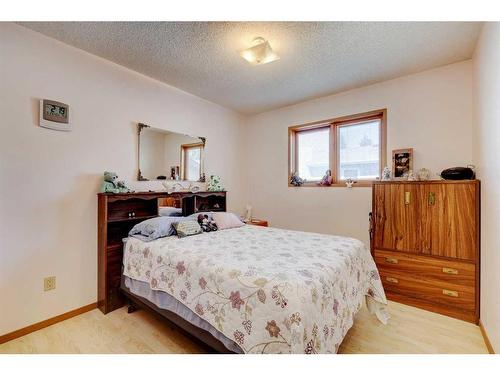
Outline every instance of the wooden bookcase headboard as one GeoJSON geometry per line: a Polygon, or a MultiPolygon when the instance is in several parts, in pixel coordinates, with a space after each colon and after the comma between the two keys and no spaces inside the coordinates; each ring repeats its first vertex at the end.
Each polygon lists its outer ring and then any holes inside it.
{"type": "Polygon", "coordinates": [[[133,226],[141,221],[158,216],[158,206],[167,202],[180,202],[184,216],[203,211],[226,211],[226,192],[199,192],[195,193],[187,192],[166,193],[150,192],[142,192],[140,193],[122,193],[118,194],[98,193],[98,308],[105,314],[122,306],[125,301],[119,290],[122,271],[123,255],[123,243],[122,239],[127,237],[133,226]]]}

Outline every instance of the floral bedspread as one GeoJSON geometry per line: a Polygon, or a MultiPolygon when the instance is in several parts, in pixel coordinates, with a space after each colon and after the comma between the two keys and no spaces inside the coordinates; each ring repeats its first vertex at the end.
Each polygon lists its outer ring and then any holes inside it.
{"type": "Polygon", "coordinates": [[[124,253],[124,274],[131,278],[148,283],[152,289],[167,292],[240,346],[244,353],[336,353],[347,331],[353,324],[354,315],[361,308],[365,295],[371,304],[386,304],[386,299],[376,266],[367,248],[358,240],[344,237],[246,225],[240,228],[224,230],[183,238],[169,237],[146,243],[134,238],[128,238],[124,253]]]}

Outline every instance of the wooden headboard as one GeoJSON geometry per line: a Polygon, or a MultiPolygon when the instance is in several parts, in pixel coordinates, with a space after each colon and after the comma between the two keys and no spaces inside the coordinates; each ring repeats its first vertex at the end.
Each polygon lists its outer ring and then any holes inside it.
{"type": "Polygon", "coordinates": [[[133,226],[141,221],[158,216],[158,207],[167,202],[179,204],[184,216],[203,211],[226,211],[226,192],[199,192],[195,193],[187,192],[166,193],[150,192],[142,192],[138,193],[122,193],[118,194],[98,193],[98,308],[105,314],[124,305],[124,299],[119,290],[122,271],[123,257],[123,244],[122,239],[127,237],[133,226]]]}

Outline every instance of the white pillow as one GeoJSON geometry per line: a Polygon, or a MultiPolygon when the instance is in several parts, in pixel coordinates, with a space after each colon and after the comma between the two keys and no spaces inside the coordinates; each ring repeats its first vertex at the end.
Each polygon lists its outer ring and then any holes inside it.
{"type": "Polygon", "coordinates": [[[233,213],[225,212],[214,212],[212,215],[213,219],[215,222],[219,230],[221,230],[233,228],[237,228],[242,226],[245,225],[238,216],[233,213]]]}

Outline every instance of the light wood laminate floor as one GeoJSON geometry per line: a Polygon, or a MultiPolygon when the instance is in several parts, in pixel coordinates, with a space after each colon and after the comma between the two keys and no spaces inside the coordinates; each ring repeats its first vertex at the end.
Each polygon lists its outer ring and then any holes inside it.
{"type": "MultiPolygon", "coordinates": [[[[205,353],[207,349],[167,323],[148,312],[140,310],[128,315],[125,307],[106,315],[104,315],[97,309],[0,345],[0,353],[205,353]]],[[[364,308],[358,314],[354,325],[348,333],[340,349],[342,353],[488,353],[479,328],[475,325],[394,302],[389,302],[389,311],[392,317],[386,327],[382,324],[364,308]]]]}

